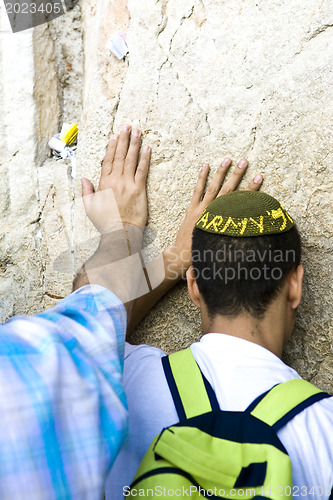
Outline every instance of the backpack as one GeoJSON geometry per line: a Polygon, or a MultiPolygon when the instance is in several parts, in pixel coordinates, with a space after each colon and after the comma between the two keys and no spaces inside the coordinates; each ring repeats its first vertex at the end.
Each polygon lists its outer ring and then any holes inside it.
{"type": "Polygon", "coordinates": [[[141,463],[132,483],[124,496],[130,496],[155,498],[190,497],[197,499],[204,497],[212,499],[228,498],[237,499],[262,498],[277,499],[292,497],[293,492],[292,477],[292,464],[287,452],[276,433],[295,416],[310,405],[329,396],[305,380],[295,379],[276,385],[268,391],[257,398],[244,412],[226,411],[220,410],[214,391],[200,370],[192,354],[191,349],[187,349],[162,358],[163,367],[179,418],[179,423],[166,428],[154,439],[141,463]]]}

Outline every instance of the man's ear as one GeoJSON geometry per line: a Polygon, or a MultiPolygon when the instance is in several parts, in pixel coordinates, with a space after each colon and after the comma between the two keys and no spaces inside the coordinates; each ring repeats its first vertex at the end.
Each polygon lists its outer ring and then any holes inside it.
{"type": "Polygon", "coordinates": [[[200,296],[199,290],[196,281],[194,273],[193,266],[190,266],[186,273],[187,284],[189,295],[192,301],[196,306],[200,308],[201,305],[200,296]]]}
{"type": "Polygon", "coordinates": [[[288,293],[288,299],[292,309],[297,309],[300,303],[302,295],[302,285],[304,273],[303,265],[299,265],[295,270],[290,273],[288,280],[289,284],[288,293]]]}

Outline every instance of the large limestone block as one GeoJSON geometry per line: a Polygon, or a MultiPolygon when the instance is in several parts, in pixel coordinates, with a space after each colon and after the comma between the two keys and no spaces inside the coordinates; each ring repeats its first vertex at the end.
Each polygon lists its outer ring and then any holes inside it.
{"type": "MultiPolygon", "coordinates": [[[[149,224],[157,230],[163,247],[173,240],[191,196],[200,164],[208,160],[213,172],[223,156],[229,155],[236,160],[246,155],[250,162],[246,181],[259,170],[265,175],[264,189],[281,200],[287,206],[299,225],[304,240],[304,263],[306,270],[304,297],[293,339],[286,352],[286,359],[308,379],[314,378],[322,387],[332,390],[332,377],[323,367],[332,365],[332,290],[330,279],[332,264],[332,156],[331,133],[333,127],[332,104],[332,69],[333,16],[328,1],[307,0],[290,3],[286,1],[258,2],[238,0],[234,2],[217,2],[213,0],[157,1],[153,0],[120,2],[96,4],[88,1],[83,4],[87,59],[84,91],[85,95],[82,133],[80,139],[80,172],[96,181],[111,125],[118,131],[122,123],[129,122],[144,129],[144,141],[152,145],[153,153],[148,183],[149,203],[149,224]],[[128,12],[129,18],[127,37],[130,52],[125,61],[119,61],[103,49],[107,33],[126,29],[128,12]]],[[[200,337],[200,320],[197,312],[188,299],[184,285],[179,285],[154,310],[136,331],[135,340],[161,346],[171,352],[200,337]]]]}
{"type": "Polygon", "coordinates": [[[42,281],[39,231],[35,222],[38,217],[38,203],[36,194],[38,185],[35,162],[36,144],[34,133],[35,123],[35,105],[33,97],[34,81],[32,32],[12,34],[2,4],[0,10],[0,79],[1,83],[0,106],[1,125],[0,162],[0,285],[1,292],[0,317],[2,322],[14,314],[31,313],[38,311],[42,301],[42,281]]]}
{"type": "MultiPolygon", "coordinates": [[[[1,296],[0,317],[2,322],[16,314],[38,313],[46,307],[44,298],[48,296],[48,271],[51,261],[44,258],[48,250],[47,246],[51,238],[44,233],[43,220],[48,209],[45,189],[49,193],[55,182],[50,178],[50,185],[44,185],[50,175],[45,176],[45,168],[41,166],[49,154],[48,140],[58,129],[59,115],[58,84],[53,51],[53,45],[47,25],[15,34],[11,33],[4,9],[0,6],[1,31],[0,36],[0,53],[1,91],[0,100],[1,132],[0,159],[1,173],[0,196],[0,278],[1,296]]],[[[62,176],[59,192],[66,191],[67,176],[62,176]]],[[[47,225],[47,234],[52,235],[53,226],[47,225]]],[[[64,288],[64,275],[62,275],[60,288],[64,288]]],[[[71,290],[67,287],[65,295],[71,290]]],[[[53,214],[55,207],[50,207],[53,214]]]]}
{"type": "Polygon", "coordinates": [[[74,272],[73,223],[74,198],[73,191],[73,180],[71,176],[71,166],[68,162],[60,161],[47,161],[39,170],[40,202],[41,207],[40,220],[41,231],[44,286],[44,307],[51,307],[56,304],[58,300],[64,297],[71,292],[74,272]]]}
{"type": "MultiPolygon", "coordinates": [[[[3,20],[0,40],[2,171],[0,206],[2,228],[0,278],[3,299],[1,312],[2,319],[18,312],[34,311],[53,304],[70,290],[76,259],[82,261],[97,247],[96,232],[85,216],[80,199],[80,177],[84,175],[97,183],[104,154],[111,130],[117,131],[127,121],[143,130],[144,142],[152,145],[153,151],[148,183],[149,225],[157,232],[162,249],[173,240],[189,202],[201,163],[208,160],[213,172],[226,154],[237,160],[246,155],[250,163],[244,184],[257,172],[265,174],[264,189],[281,200],[295,218],[303,237],[305,275],[304,296],[293,338],[286,350],[285,359],[305,377],[321,387],[332,391],[332,230],[333,150],[331,140],[333,126],[332,103],[332,67],[333,17],[330,0],[263,1],[167,0],[84,0],[74,10],[44,26],[13,36],[3,20]],[[79,119],[80,129],[76,166],[70,162],[55,162],[48,159],[47,138],[64,121],[79,119]],[[108,37],[119,31],[126,31],[129,54],[125,60],[118,60],[105,47],[108,37]],[[16,78],[18,61],[23,78],[16,78]]],[[[200,316],[187,296],[185,284],[181,283],[157,305],[135,332],[134,341],[158,345],[168,351],[184,347],[200,337],[200,316]]]]}

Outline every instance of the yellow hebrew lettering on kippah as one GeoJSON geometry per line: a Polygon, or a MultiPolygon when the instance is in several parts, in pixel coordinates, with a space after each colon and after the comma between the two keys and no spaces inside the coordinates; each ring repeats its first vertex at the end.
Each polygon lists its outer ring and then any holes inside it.
{"type": "Polygon", "coordinates": [[[218,232],[218,226],[220,226],[221,225],[223,221],[223,217],[218,215],[216,215],[208,224],[206,227],[206,229],[209,229],[212,225],[215,232],[218,232]]]}
{"type": "Polygon", "coordinates": [[[239,224],[237,223],[235,223],[233,219],[231,218],[233,217],[229,217],[226,223],[223,227],[220,232],[222,233],[226,231],[226,229],[232,224],[236,230],[237,228],[238,230],[239,224]]]}
{"type": "Polygon", "coordinates": [[[240,233],[241,235],[244,234],[245,230],[247,226],[248,219],[247,218],[243,218],[241,222],[242,226],[240,230],[240,233]]]}
{"type": "Polygon", "coordinates": [[[204,229],[208,221],[209,216],[209,212],[205,212],[197,223],[197,225],[202,224],[204,225],[202,226],[204,229]]]}
{"type": "Polygon", "coordinates": [[[287,211],[285,211],[286,216],[287,216],[291,223],[294,223],[294,221],[287,211]]]}
{"type": "Polygon", "coordinates": [[[271,216],[275,219],[282,218],[283,220],[282,224],[280,228],[280,231],[282,231],[285,229],[287,222],[286,216],[285,215],[281,207],[279,209],[271,211],[271,216]]]}
{"type": "Polygon", "coordinates": [[[291,223],[295,223],[294,222],[292,218],[287,211],[282,205],[280,205],[284,213],[290,221],[291,223]]]}
{"type": "Polygon", "coordinates": [[[263,220],[263,216],[260,216],[259,218],[259,222],[254,219],[255,218],[250,217],[249,220],[259,228],[259,232],[262,233],[264,229],[263,220]]]}

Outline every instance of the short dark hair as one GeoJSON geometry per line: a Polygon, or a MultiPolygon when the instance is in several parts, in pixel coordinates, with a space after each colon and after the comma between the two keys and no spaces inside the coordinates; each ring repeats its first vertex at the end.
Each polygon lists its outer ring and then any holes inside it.
{"type": "Polygon", "coordinates": [[[248,313],[259,319],[263,317],[269,305],[277,295],[284,283],[289,272],[300,264],[301,256],[301,240],[298,230],[296,226],[284,233],[250,237],[235,237],[210,233],[194,227],[192,238],[192,263],[197,284],[208,310],[209,316],[213,317],[218,314],[233,317],[242,313],[248,313]]]}

